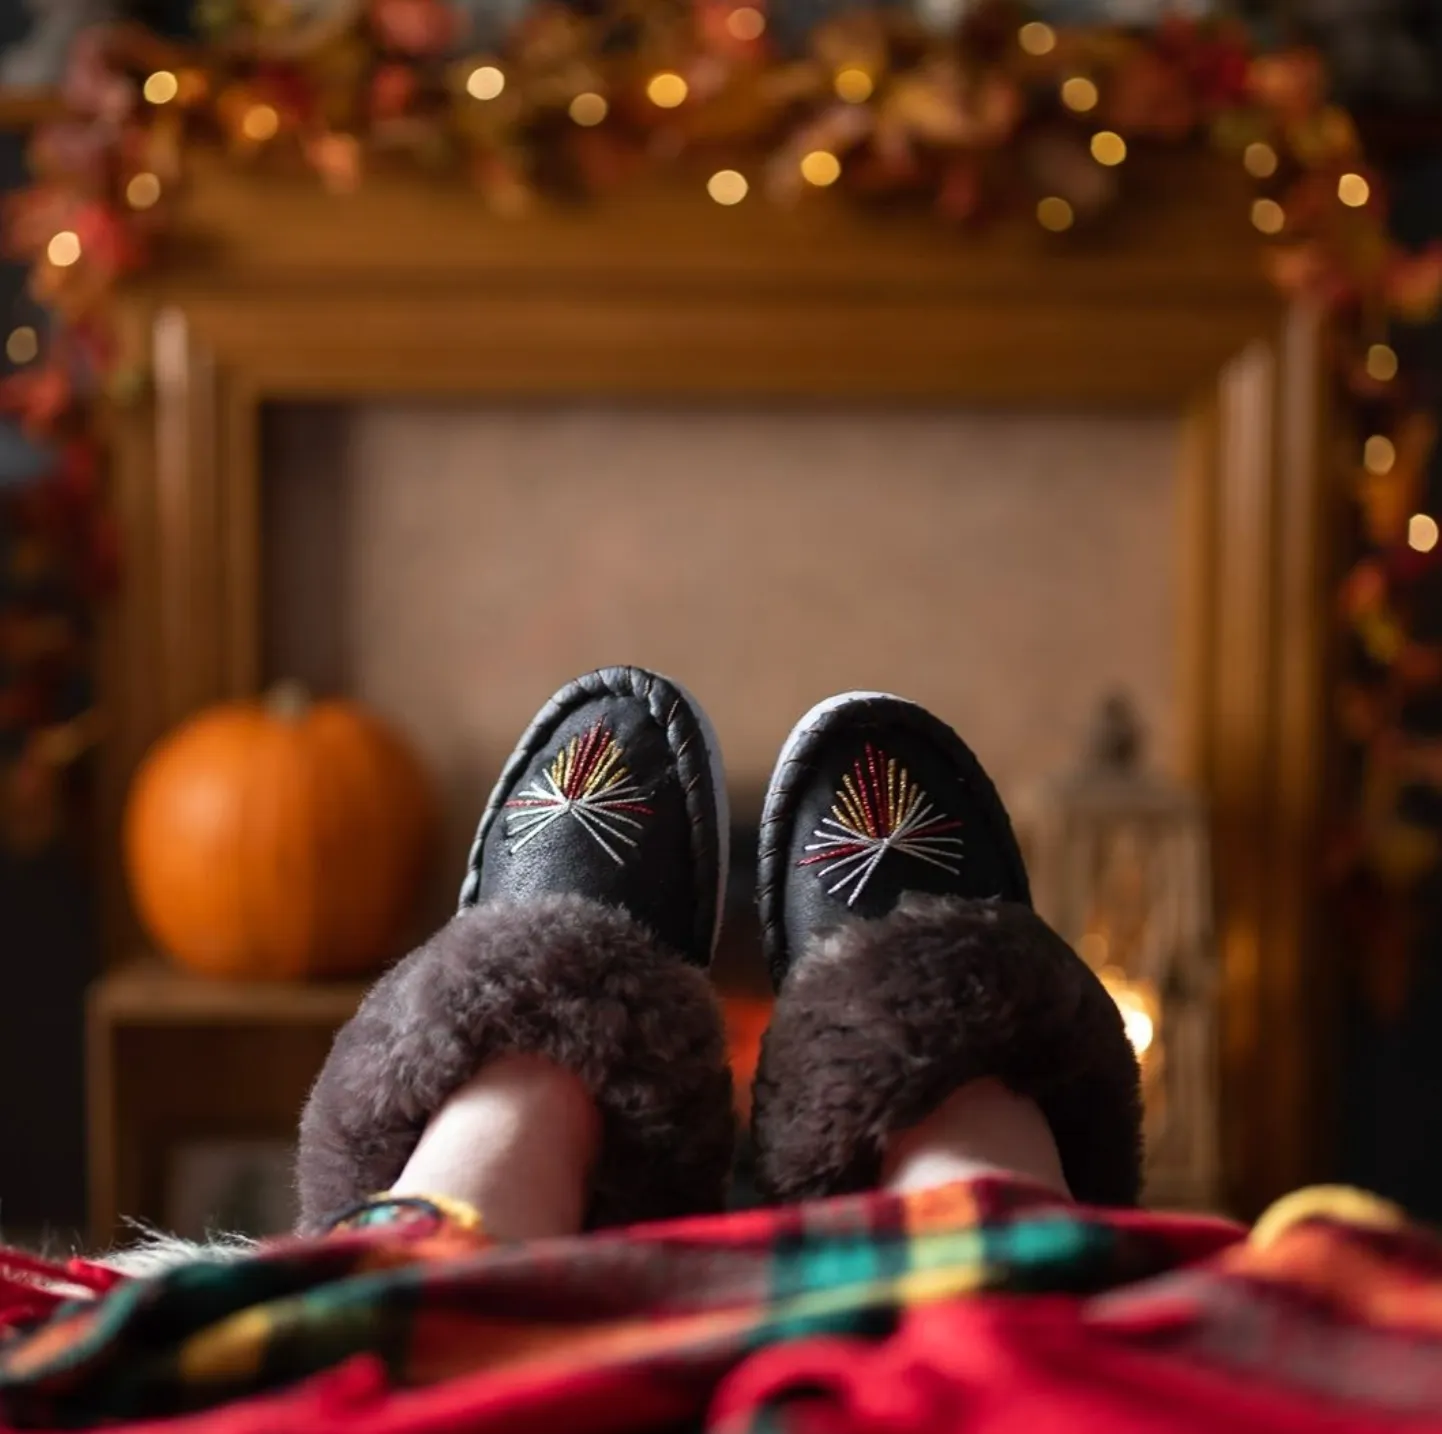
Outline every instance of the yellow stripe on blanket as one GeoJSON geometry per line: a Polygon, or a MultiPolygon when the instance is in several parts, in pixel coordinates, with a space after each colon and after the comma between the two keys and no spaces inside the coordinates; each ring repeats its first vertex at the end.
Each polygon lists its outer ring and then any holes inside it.
{"type": "Polygon", "coordinates": [[[1307,1221],[1320,1218],[1368,1229],[1396,1229],[1406,1227],[1407,1217],[1399,1207],[1366,1191],[1343,1185],[1318,1185],[1297,1190],[1273,1203],[1252,1227],[1248,1243],[1262,1249],[1270,1248],[1288,1231],[1307,1221]]]}
{"type": "Polygon", "coordinates": [[[189,1384],[204,1384],[254,1378],[259,1372],[273,1322],[268,1308],[264,1305],[241,1311],[198,1333],[184,1342],[178,1352],[178,1366],[181,1377],[189,1384]]]}

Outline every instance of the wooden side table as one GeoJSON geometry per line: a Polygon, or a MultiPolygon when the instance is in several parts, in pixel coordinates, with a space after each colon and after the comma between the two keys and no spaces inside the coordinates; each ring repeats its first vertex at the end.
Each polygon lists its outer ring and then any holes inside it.
{"type": "Polygon", "coordinates": [[[165,1226],[167,1163],[183,1142],[214,1139],[293,1140],[301,1107],[338,1028],[355,1012],[366,983],[304,984],[216,981],[190,975],[153,957],[111,969],[93,984],[88,994],[87,1042],[88,1168],[90,1237],[100,1245],[114,1242],[126,1217],[165,1226]]]}

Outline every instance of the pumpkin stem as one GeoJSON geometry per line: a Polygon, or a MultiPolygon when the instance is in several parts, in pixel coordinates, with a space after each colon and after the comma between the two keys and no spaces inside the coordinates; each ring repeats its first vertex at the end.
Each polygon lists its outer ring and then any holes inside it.
{"type": "Polygon", "coordinates": [[[298,721],[304,717],[311,704],[310,694],[302,682],[288,679],[277,683],[266,693],[265,706],[273,716],[282,721],[298,721]]]}

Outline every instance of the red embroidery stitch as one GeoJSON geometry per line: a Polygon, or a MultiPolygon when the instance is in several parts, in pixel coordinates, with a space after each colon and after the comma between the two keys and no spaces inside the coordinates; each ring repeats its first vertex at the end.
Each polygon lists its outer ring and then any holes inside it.
{"type": "Polygon", "coordinates": [[[940,813],[902,766],[868,743],[863,757],[856,760],[850,773],[844,776],[830,813],[815,831],[798,866],[816,866],[823,880],[836,879],[827,889],[833,896],[845,893],[848,906],[855,902],[889,851],[895,851],[956,874],[961,870],[962,838],[953,835],[963,824],[940,813]]]}
{"type": "Polygon", "coordinates": [[[570,815],[619,866],[625,858],[612,842],[636,848],[635,832],[643,828],[641,818],[653,815],[653,808],[639,799],[645,793],[624,764],[624,751],[611,732],[599,719],[586,733],[571,738],[538,779],[505,804],[512,813],[506,817],[506,836],[516,838],[511,851],[518,851],[564,816],[570,815]]]}

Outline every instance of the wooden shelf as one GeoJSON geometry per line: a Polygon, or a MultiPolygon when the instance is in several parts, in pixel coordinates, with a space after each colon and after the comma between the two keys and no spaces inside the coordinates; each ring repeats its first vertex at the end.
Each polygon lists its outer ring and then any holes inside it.
{"type": "Polygon", "coordinates": [[[169,1218],[168,1173],[171,1155],[188,1141],[216,1138],[292,1141],[302,1106],[336,1032],[353,1015],[367,987],[367,982],[306,983],[216,980],[193,975],[155,956],[144,956],[104,973],[88,992],[87,1052],[90,1233],[99,1247],[119,1237],[122,1217],[134,1217],[165,1226],[169,1218]]]}
{"type": "Polygon", "coordinates": [[[142,1026],[341,1025],[353,1015],[369,983],[360,981],[328,982],[229,981],[192,975],[157,957],[144,957],[116,968],[99,978],[91,988],[89,1000],[95,1017],[116,1025],[142,1026]]]}
{"type": "MultiPolygon", "coordinates": [[[[105,973],[90,988],[88,999],[88,1065],[90,1215],[92,1239],[101,1247],[119,1236],[123,1216],[139,1218],[164,1226],[168,1217],[166,1186],[169,1154],[188,1140],[219,1138],[292,1140],[301,1108],[337,1031],[352,1017],[368,986],[368,982],[294,983],[205,979],[148,954],[105,973]]],[[[739,1097],[745,1109],[771,999],[733,996],[722,1001],[739,1097]]]]}
{"type": "Polygon", "coordinates": [[[58,90],[44,89],[0,88],[0,132],[26,131],[40,124],[61,119],[70,113],[58,90]]]}

